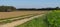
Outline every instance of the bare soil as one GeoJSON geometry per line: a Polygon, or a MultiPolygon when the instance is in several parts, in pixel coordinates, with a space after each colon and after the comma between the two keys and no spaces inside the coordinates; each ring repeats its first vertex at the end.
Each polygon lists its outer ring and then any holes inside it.
{"type": "Polygon", "coordinates": [[[2,19],[12,17],[20,16],[24,15],[33,14],[41,14],[45,12],[46,11],[15,11],[13,12],[0,12],[0,19],[2,19]]]}

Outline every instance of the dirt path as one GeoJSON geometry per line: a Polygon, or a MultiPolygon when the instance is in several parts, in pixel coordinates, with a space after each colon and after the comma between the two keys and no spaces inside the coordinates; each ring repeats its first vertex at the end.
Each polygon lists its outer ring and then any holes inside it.
{"type": "Polygon", "coordinates": [[[43,14],[35,16],[34,17],[28,18],[21,20],[15,21],[11,23],[3,24],[5,25],[0,25],[0,27],[12,27],[22,24],[35,18],[41,16],[45,15],[43,14]]]}

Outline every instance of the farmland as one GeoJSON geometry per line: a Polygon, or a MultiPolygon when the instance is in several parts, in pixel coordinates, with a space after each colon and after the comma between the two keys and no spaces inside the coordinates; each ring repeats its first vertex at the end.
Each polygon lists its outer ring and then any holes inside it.
{"type": "MultiPolygon", "coordinates": [[[[6,27],[60,27],[59,25],[60,25],[60,10],[52,10],[52,11],[14,11],[14,12],[0,12],[0,13],[3,13],[4,15],[9,14],[9,15],[7,15],[7,17],[2,16],[0,20],[0,26],[1,24],[3,25],[1,27],[5,27],[6,26],[6,27]],[[32,17],[37,16],[38,15],[46,14],[40,17],[34,18],[32,19],[32,17]],[[9,16],[9,15],[12,15],[12,16],[9,16]],[[4,14],[4,13],[6,13],[6,14],[4,14]],[[9,16],[9,17],[8,16],[9,16]],[[4,17],[4,18],[3,18],[4,17]],[[31,19],[30,18],[31,18],[31,19]],[[26,21],[26,22],[25,22],[26,21]],[[8,25],[8,26],[7,26],[8,25]]],[[[2,15],[2,14],[1,14],[2,15]]]]}
{"type": "Polygon", "coordinates": [[[45,11],[15,11],[13,12],[0,12],[0,19],[8,18],[13,17],[22,16],[23,15],[34,14],[40,14],[44,12],[45,11]]]}
{"type": "Polygon", "coordinates": [[[4,27],[3,25],[5,25],[6,26],[6,25],[9,25],[7,26],[8,27],[10,26],[10,22],[12,26],[11,27],[15,26],[15,24],[17,25],[17,24],[19,24],[19,21],[22,24],[23,22],[25,22],[25,20],[22,19],[26,19],[26,21],[29,21],[29,18],[31,18],[30,20],[32,20],[32,18],[31,17],[33,17],[39,15],[47,13],[47,11],[14,11],[14,12],[0,12],[0,25],[2,25],[4,27]],[[23,22],[19,20],[23,20],[23,22]],[[12,25],[13,23],[15,23],[14,25],[12,25]],[[21,22],[22,22],[22,23],[21,22]],[[6,25],[5,24],[6,24],[6,25]]]}
{"type": "Polygon", "coordinates": [[[13,0],[11,0],[10,1],[9,0],[8,1],[7,0],[5,1],[5,0],[3,0],[3,1],[1,0],[0,2],[1,2],[2,4],[0,4],[0,27],[60,27],[60,6],[59,6],[59,3],[58,3],[59,1],[57,2],[57,1],[53,1],[51,0],[49,1],[49,0],[33,0],[31,1],[31,0],[27,0],[27,1],[26,0],[18,0],[18,1],[16,0],[13,1],[13,0]],[[40,2],[41,1],[41,2],[40,2]],[[51,1],[51,2],[50,2],[51,1]],[[47,3],[48,3],[48,4],[47,3]],[[58,4],[57,3],[58,3],[58,4]],[[57,4],[57,5],[56,5],[57,4]]]}
{"type": "Polygon", "coordinates": [[[60,27],[60,10],[52,10],[52,11],[48,13],[44,16],[36,18],[32,20],[21,25],[15,26],[16,27],[60,27]]]}
{"type": "Polygon", "coordinates": [[[2,13],[4,14],[3,16],[0,18],[0,25],[3,25],[1,27],[5,27],[6,26],[6,27],[60,27],[59,25],[60,25],[60,10],[51,10],[51,11],[14,11],[14,12],[0,12],[2,16],[2,13]],[[45,14],[45,15],[36,18],[34,16],[45,14]],[[3,17],[7,15],[7,17],[3,17]],[[13,15],[11,16],[11,15],[13,15]],[[7,25],[9,25],[7,26],[7,25]],[[4,13],[5,13],[5,14],[4,13]]]}

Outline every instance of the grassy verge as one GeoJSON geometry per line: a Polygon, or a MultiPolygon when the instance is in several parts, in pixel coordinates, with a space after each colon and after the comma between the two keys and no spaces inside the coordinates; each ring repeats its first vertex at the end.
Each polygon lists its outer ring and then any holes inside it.
{"type": "Polygon", "coordinates": [[[47,19],[45,19],[47,24],[48,24],[48,27],[60,27],[60,10],[53,10],[51,13],[47,14],[45,18],[47,19]]]}
{"type": "Polygon", "coordinates": [[[43,17],[39,17],[27,22],[21,25],[15,26],[16,27],[47,27],[46,23],[44,21],[45,17],[44,19],[44,15],[43,17]]]}

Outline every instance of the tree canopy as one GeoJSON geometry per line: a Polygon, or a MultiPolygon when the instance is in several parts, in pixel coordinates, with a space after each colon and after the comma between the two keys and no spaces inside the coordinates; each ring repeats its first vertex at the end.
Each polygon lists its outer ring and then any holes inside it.
{"type": "Polygon", "coordinates": [[[15,10],[16,10],[16,8],[12,6],[0,6],[0,11],[3,12],[9,12],[15,10]]]}

